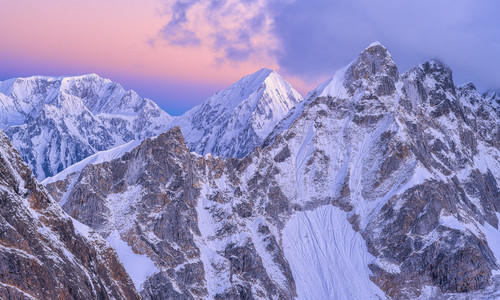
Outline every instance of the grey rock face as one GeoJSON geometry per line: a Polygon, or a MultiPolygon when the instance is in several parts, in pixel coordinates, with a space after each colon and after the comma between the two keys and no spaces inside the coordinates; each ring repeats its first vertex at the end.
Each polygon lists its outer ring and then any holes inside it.
{"type": "Polygon", "coordinates": [[[477,138],[482,140],[495,147],[498,149],[500,146],[500,126],[498,122],[498,102],[493,99],[489,99],[482,96],[478,93],[475,86],[471,83],[458,87],[457,90],[462,104],[464,108],[464,118],[466,122],[477,134],[477,138]]]}
{"type": "Polygon", "coordinates": [[[369,47],[363,51],[357,59],[348,69],[346,73],[344,85],[353,91],[359,88],[364,84],[366,86],[371,86],[374,88],[374,92],[379,96],[384,96],[393,94],[396,89],[395,84],[398,80],[399,74],[397,67],[390,54],[384,46],[377,44],[369,47]]]}
{"type": "Polygon", "coordinates": [[[46,193],[45,189],[38,183],[4,133],[0,131],[0,243],[0,298],[5,299],[139,299],[139,296],[126,272],[112,249],[98,234],[75,228],[74,223],[46,193]]]}
{"type": "MultiPolygon", "coordinates": [[[[143,284],[143,296],[154,298],[153,285],[166,297],[252,299],[314,298],[344,291],[347,298],[374,298],[414,299],[418,297],[451,297],[461,293],[492,295],[498,279],[497,246],[490,236],[498,228],[500,164],[500,151],[488,128],[500,122],[492,106],[470,86],[455,87],[450,69],[438,61],[429,61],[400,75],[390,55],[382,45],[374,44],[364,50],[342,75],[321,86],[295,107],[277,126],[263,144],[242,159],[222,159],[190,153],[178,128],[149,140],[121,158],[85,168],[76,180],[70,178],[48,185],[54,196],[69,194],[64,209],[106,236],[110,231],[119,230],[122,239],[137,253],[147,254],[160,269],[143,284]],[[349,256],[366,246],[364,266],[372,270],[354,274],[356,279],[340,284],[345,277],[351,278],[328,253],[318,253],[323,241],[315,231],[313,214],[334,206],[338,214],[326,217],[320,225],[329,233],[328,222],[338,222],[330,229],[335,241],[328,241],[329,251],[349,256]],[[306,259],[305,255],[313,255],[315,261],[330,265],[328,272],[306,259]],[[337,235],[340,230],[342,234],[353,232],[346,244],[337,235]],[[305,219],[294,231],[290,228],[299,217],[305,219]],[[365,243],[359,247],[354,241],[360,235],[365,243]],[[320,278],[321,285],[306,281],[311,278],[320,278]],[[115,208],[117,196],[126,205],[115,208]],[[92,217],[102,215],[104,223],[92,217]],[[316,277],[301,277],[305,273],[316,277]]],[[[357,259],[346,266],[357,265],[357,259]]]]}
{"type": "Polygon", "coordinates": [[[497,268],[493,254],[486,245],[485,241],[475,236],[441,224],[440,216],[444,214],[466,218],[475,214],[471,211],[463,213],[463,209],[473,208],[466,198],[460,199],[460,192],[454,184],[446,184],[435,181],[428,181],[421,185],[416,186],[406,191],[400,198],[394,198],[384,205],[376,219],[368,227],[364,234],[378,257],[388,260],[400,265],[403,276],[395,276],[374,266],[373,270],[389,296],[400,297],[402,293],[417,293],[423,284],[439,286],[443,292],[468,292],[484,288],[488,285],[491,274],[491,270],[497,268]],[[400,212],[395,211],[394,206],[401,206],[400,212]],[[384,232],[379,235],[374,232],[384,232]],[[398,201],[404,202],[396,205],[398,201]]]}
{"type": "Polygon", "coordinates": [[[500,91],[489,90],[482,95],[485,100],[492,106],[499,117],[500,117],[500,91]]]}
{"type": "Polygon", "coordinates": [[[188,295],[182,294],[176,291],[169,278],[163,273],[156,273],[145,283],[144,288],[141,293],[142,299],[154,299],[177,300],[175,299],[184,300],[194,299],[188,295]]]}

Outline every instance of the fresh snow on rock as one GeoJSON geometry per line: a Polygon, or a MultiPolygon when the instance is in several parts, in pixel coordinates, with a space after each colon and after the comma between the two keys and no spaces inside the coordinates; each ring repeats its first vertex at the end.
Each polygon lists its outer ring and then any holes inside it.
{"type": "Polygon", "coordinates": [[[98,152],[72,165],[65,169],[61,172],[54,176],[45,179],[42,182],[44,185],[64,179],[68,176],[74,174],[78,177],[79,173],[83,170],[84,167],[90,164],[97,164],[119,158],[125,154],[125,153],[129,152],[138,146],[142,142],[139,140],[133,140],[123,145],[107,150],[98,152]]]}
{"type": "Polygon", "coordinates": [[[347,91],[344,84],[344,80],[345,74],[347,70],[350,66],[350,64],[335,72],[332,78],[322,84],[311,93],[316,97],[324,97],[328,96],[340,98],[345,98],[347,94],[347,91]]]}
{"type": "Polygon", "coordinates": [[[68,176],[46,185],[56,199],[66,199],[63,209],[105,236],[116,230],[135,253],[146,253],[159,270],[146,278],[141,293],[147,298],[233,298],[244,297],[265,299],[324,298],[332,295],[348,298],[384,297],[382,290],[388,298],[455,297],[457,293],[491,296],[499,285],[497,232],[500,189],[500,142],[499,119],[490,100],[479,94],[471,84],[455,87],[450,69],[437,60],[429,61],[400,74],[389,52],[381,44],[371,44],[351,63],[293,107],[274,128],[259,148],[252,151],[243,138],[232,143],[249,151],[242,159],[225,159],[215,155],[199,155],[192,151],[198,145],[213,147],[215,135],[221,143],[236,127],[225,124],[237,112],[243,112],[230,95],[239,95],[241,99],[257,99],[243,87],[265,87],[257,83],[273,74],[266,69],[241,80],[245,83],[212,96],[199,113],[199,127],[193,127],[194,113],[188,113],[180,126],[145,142],[113,161],[86,165],[75,182],[68,176]],[[191,144],[189,135],[201,139],[200,144],[191,144]],[[230,116],[220,121],[218,115],[230,116]]]}
{"type": "Polygon", "coordinates": [[[4,132],[0,128],[0,232],[0,259],[2,263],[2,276],[0,276],[0,299],[95,299],[99,298],[114,299],[139,299],[137,292],[115,253],[106,241],[92,229],[68,216],[37,181],[16,150],[11,144],[4,132]]]}
{"type": "Polygon", "coordinates": [[[294,105],[302,101],[302,96],[276,72],[268,69],[264,69],[245,77],[223,91],[219,92],[181,116],[173,118],[163,111],[151,100],[139,97],[134,91],[126,91],[118,84],[94,74],[71,77],[55,77],[35,76],[27,78],[17,78],[0,82],[0,128],[4,129],[38,178],[42,180],[55,175],[71,165],[95,153],[113,148],[134,140],[139,140],[157,135],[176,125],[180,125],[191,150],[203,155],[209,153],[226,157],[242,157],[261,144],[274,127],[294,105]]]}

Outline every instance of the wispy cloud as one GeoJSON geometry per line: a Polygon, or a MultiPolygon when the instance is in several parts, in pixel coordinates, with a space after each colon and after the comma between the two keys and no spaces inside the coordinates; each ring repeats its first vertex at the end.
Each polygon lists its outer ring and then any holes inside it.
{"type": "Polygon", "coordinates": [[[187,15],[189,11],[198,1],[194,0],[181,0],[175,2],[171,4],[171,18],[167,25],[162,28],[160,32],[161,36],[167,40],[173,45],[186,46],[197,46],[201,44],[201,40],[198,37],[195,32],[189,29],[190,25],[187,15]]]}
{"type": "Polygon", "coordinates": [[[185,46],[197,46],[208,47],[215,52],[215,60],[219,62],[227,60],[235,62],[267,58],[276,47],[276,39],[272,31],[272,23],[273,19],[267,8],[269,1],[263,0],[248,0],[244,1],[234,0],[212,0],[208,1],[194,0],[168,0],[163,2],[166,14],[170,15],[170,19],[160,32],[160,36],[172,45],[185,46]]]}

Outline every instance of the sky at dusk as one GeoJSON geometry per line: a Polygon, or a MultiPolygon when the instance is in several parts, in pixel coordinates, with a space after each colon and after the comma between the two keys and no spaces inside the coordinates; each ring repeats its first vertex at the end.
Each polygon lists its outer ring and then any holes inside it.
{"type": "Polygon", "coordinates": [[[178,115],[244,76],[265,67],[274,69],[304,95],[352,60],[373,41],[379,41],[388,48],[402,73],[409,68],[432,58],[440,59],[453,70],[455,83],[473,82],[480,91],[491,88],[500,88],[500,1],[426,0],[366,0],[346,1],[324,0],[240,0],[98,0],[0,0],[3,14],[0,20],[0,80],[21,76],[40,75],[76,75],[95,73],[120,83],[126,88],[136,90],[141,96],[151,98],[170,114],[178,115]]]}

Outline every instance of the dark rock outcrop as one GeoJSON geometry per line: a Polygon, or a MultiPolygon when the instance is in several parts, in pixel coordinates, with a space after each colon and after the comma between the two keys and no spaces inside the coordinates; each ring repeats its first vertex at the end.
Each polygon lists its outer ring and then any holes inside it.
{"type": "Polygon", "coordinates": [[[80,229],[75,228],[75,224],[47,194],[44,188],[36,180],[4,133],[0,132],[0,298],[5,299],[140,299],[133,284],[112,248],[94,232],[82,225],[80,229]]]}

